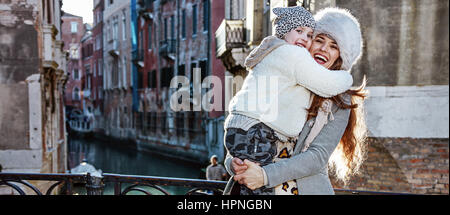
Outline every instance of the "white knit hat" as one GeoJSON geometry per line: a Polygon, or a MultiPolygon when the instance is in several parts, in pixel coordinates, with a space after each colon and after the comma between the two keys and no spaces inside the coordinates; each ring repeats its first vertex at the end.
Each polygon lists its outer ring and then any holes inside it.
{"type": "Polygon", "coordinates": [[[314,36],[321,34],[325,34],[331,37],[336,41],[340,51],[340,56],[343,61],[342,70],[351,70],[352,66],[358,61],[362,54],[363,41],[359,22],[357,20],[348,10],[339,8],[326,8],[321,10],[314,15],[316,22],[316,26],[314,36]]]}

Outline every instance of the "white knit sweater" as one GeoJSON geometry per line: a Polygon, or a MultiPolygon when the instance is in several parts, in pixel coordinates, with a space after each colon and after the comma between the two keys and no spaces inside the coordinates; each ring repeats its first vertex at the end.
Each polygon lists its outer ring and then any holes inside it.
{"type": "MultiPolygon", "coordinates": [[[[266,46],[274,41],[264,40],[260,46],[266,48],[259,50],[255,50],[251,53],[255,54],[260,50],[261,60],[250,71],[244,82],[240,91],[231,99],[229,106],[229,111],[233,113],[245,115],[259,120],[278,132],[288,137],[295,137],[300,133],[307,118],[307,110],[310,106],[311,91],[320,96],[325,97],[331,97],[344,92],[350,88],[353,82],[352,76],[346,71],[330,71],[317,63],[306,49],[286,43],[271,50],[266,46]],[[273,85],[269,86],[269,81],[268,77],[276,77],[276,82],[272,82],[273,85]],[[260,80],[266,80],[264,84],[260,80]]],[[[277,40],[271,37],[270,40],[277,40]]]]}

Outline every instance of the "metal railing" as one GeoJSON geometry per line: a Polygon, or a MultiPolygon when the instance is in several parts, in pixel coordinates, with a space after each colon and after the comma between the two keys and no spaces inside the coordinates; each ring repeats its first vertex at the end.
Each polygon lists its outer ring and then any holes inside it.
{"type": "MultiPolygon", "coordinates": [[[[38,188],[28,181],[44,181],[55,182],[45,192],[46,195],[51,195],[57,186],[61,192],[57,194],[68,195],[73,195],[74,184],[83,184],[86,190],[86,195],[103,195],[106,183],[112,183],[114,188],[114,195],[126,195],[133,191],[140,192],[147,195],[153,195],[152,191],[140,188],[145,187],[151,188],[161,194],[168,195],[172,195],[168,191],[160,186],[169,186],[186,187],[191,189],[184,195],[221,195],[226,185],[226,181],[211,181],[199,179],[145,176],[112,174],[105,173],[100,177],[93,176],[89,174],[56,174],[26,173],[0,173],[0,187],[5,185],[16,191],[21,195],[28,195],[24,188],[27,187],[33,191],[36,195],[44,195],[38,188]]],[[[333,189],[337,195],[415,195],[410,193],[401,193],[340,189],[333,189]]]]}
{"type": "Polygon", "coordinates": [[[136,63],[144,60],[144,50],[142,49],[135,49],[137,50],[133,50],[132,53],[132,61],[136,63]]]}
{"type": "Polygon", "coordinates": [[[86,195],[103,195],[106,183],[112,183],[114,188],[114,195],[127,195],[130,191],[135,191],[143,193],[147,195],[151,195],[156,194],[140,187],[146,187],[152,188],[159,193],[166,195],[172,195],[168,191],[160,186],[174,186],[191,188],[185,195],[210,195],[206,191],[212,191],[213,194],[221,194],[226,185],[225,181],[212,181],[197,179],[162,177],[127,175],[113,174],[105,173],[100,177],[93,176],[89,174],[46,174],[34,173],[30,174],[22,173],[0,173],[0,186],[5,185],[16,191],[21,195],[27,195],[26,187],[32,190],[31,194],[42,195],[51,195],[57,186],[63,195],[73,195],[74,184],[83,184],[86,190],[86,195]],[[43,181],[54,182],[44,193],[28,181],[43,181]]]}
{"type": "Polygon", "coordinates": [[[225,52],[234,48],[241,48],[246,46],[246,31],[244,25],[244,20],[230,20],[224,19],[215,34],[216,40],[216,57],[221,58],[225,52]]]}
{"type": "Polygon", "coordinates": [[[174,39],[167,39],[160,41],[159,52],[159,54],[164,55],[162,56],[167,56],[171,54],[175,54],[176,50],[176,40],[174,39]]]}

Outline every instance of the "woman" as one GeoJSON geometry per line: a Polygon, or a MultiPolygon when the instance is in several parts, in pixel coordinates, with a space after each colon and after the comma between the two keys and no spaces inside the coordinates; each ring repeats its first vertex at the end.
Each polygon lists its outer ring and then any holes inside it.
{"type": "MultiPolygon", "coordinates": [[[[317,63],[308,51],[312,41],[315,22],[312,14],[301,6],[283,8],[274,8],[273,12],[277,15],[275,31],[277,36],[267,36],[250,54],[244,63],[249,72],[239,92],[234,96],[229,105],[229,114],[224,123],[225,146],[229,154],[242,160],[247,159],[261,164],[261,166],[272,163],[276,152],[276,142],[290,142],[294,143],[307,119],[311,98],[311,92],[329,98],[349,90],[353,82],[352,76],[346,70],[336,71],[331,71],[317,63]],[[267,80],[270,80],[270,87],[266,87],[267,80]]],[[[241,190],[241,195],[252,195],[273,194],[272,190],[264,188],[251,191],[242,185],[241,190]]]]}
{"type": "MultiPolygon", "coordinates": [[[[362,102],[366,96],[365,86],[365,80],[360,87],[337,96],[327,99],[315,96],[308,111],[310,115],[295,145],[284,145],[279,142],[277,161],[261,168],[259,165],[247,160],[243,162],[239,159],[228,156],[225,162],[227,168],[231,174],[238,173],[234,176],[235,180],[251,189],[262,187],[275,187],[275,194],[335,194],[328,176],[328,165],[333,170],[338,179],[347,182],[350,176],[358,171],[364,157],[365,151],[364,139],[366,134],[362,102]],[[312,121],[317,126],[319,131],[311,128],[312,121]],[[327,122],[328,117],[332,118],[327,122]]],[[[332,70],[341,69],[349,71],[361,56],[362,44],[362,39],[358,21],[346,10],[335,8],[326,8],[315,15],[316,23],[315,38],[310,49],[311,54],[318,63],[332,70]]],[[[231,182],[225,189],[225,194],[232,193],[235,187],[231,182]]]]}

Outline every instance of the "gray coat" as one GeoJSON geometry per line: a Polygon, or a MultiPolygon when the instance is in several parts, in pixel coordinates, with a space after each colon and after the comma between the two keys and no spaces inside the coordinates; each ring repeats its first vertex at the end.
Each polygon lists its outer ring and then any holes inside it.
{"type": "MultiPolygon", "coordinates": [[[[268,178],[268,187],[274,187],[285,182],[296,179],[299,192],[300,195],[334,195],[334,190],[329,179],[327,163],[331,155],[339,143],[347,125],[350,113],[350,109],[340,109],[333,104],[332,112],[334,116],[334,120],[327,123],[311,144],[307,151],[301,153],[305,140],[311,129],[309,125],[311,121],[315,120],[314,118],[307,121],[300,134],[292,157],[278,162],[263,166],[268,178]]],[[[228,154],[225,161],[226,168],[231,175],[235,175],[231,170],[231,161],[233,157],[228,154]]],[[[224,191],[224,194],[229,194],[235,182],[231,177],[224,191]]]]}

